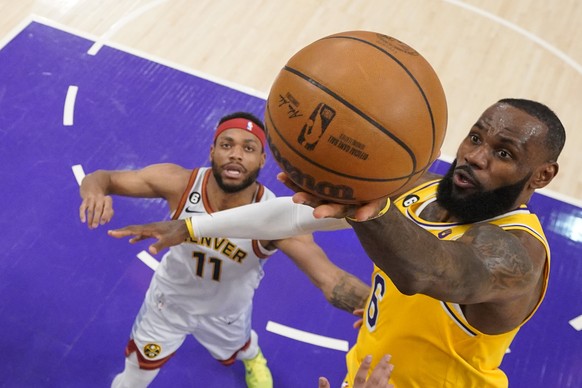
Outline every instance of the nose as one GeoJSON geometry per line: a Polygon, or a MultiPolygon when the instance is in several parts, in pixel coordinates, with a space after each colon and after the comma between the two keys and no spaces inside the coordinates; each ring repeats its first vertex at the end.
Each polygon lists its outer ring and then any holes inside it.
{"type": "Polygon", "coordinates": [[[464,156],[465,161],[472,166],[480,169],[484,169],[487,165],[487,160],[489,153],[486,146],[480,145],[482,146],[476,146],[469,150],[464,156]]]}
{"type": "Polygon", "coordinates": [[[238,145],[235,145],[230,149],[229,158],[237,160],[242,160],[244,152],[242,147],[238,145]]]}

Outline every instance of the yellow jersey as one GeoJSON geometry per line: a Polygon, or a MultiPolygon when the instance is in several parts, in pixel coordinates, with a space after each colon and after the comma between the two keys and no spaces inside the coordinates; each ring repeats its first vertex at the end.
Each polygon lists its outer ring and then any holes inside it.
{"type": "MultiPolygon", "coordinates": [[[[373,357],[373,366],[386,352],[392,355],[391,363],[395,366],[390,382],[397,387],[480,387],[508,387],[508,381],[504,372],[498,368],[519,328],[497,335],[489,335],[482,333],[467,322],[458,304],[445,302],[420,294],[409,296],[402,294],[383,271],[375,266],[372,275],[372,289],[356,344],[347,355],[347,374],[345,387],[353,386],[354,378],[363,358],[370,353],[373,357]]],[[[400,196],[394,203],[405,216],[442,240],[454,240],[460,238],[473,224],[427,222],[419,217],[422,210],[436,199],[436,191],[439,181],[433,181],[422,185],[400,196]]],[[[499,226],[505,230],[523,230],[533,235],[542,242],[546,250],[545,278],[542,295],[535,308],[522,324],[528,320],[539,306],[546,291],[549,272],[550,254],[548,244],[536,215],[529,213],[527,206],[523,205],[518,209],[486,221],[499,226]]]]}

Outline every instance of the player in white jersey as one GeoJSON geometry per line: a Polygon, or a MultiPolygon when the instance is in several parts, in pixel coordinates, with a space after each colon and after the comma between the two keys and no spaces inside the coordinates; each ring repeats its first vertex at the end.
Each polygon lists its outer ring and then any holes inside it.
{"type": "MultiPolygon", "coordinates": [[[[263,275],[263,266],[267,258],[278,249],[289,256],[334,305],[350,312],[364,304],[369,288],[363,282],[332,264],[310,234],[274,241],[266,240],[239,239],[217,236],[188,238],[165,254],[152,279],[141,308],[135,321],[126,350],[125,370],[113,380],[112,387],[146,387],[190,334],[209,351],[214,358],[228,366],[240,358],[245,364],[247,386],[252,387],[273,387],[272,376],[258,344],[257,334],[251,329],[252,299],[263,275]]],[[[210,151],[211,168],[188,169],[174,164],[157,164],[133,171],[115,171],[99,170],[86,176],[80,187],[81,198],[80,217],[91,229],[108,222],[113,214],[111,195],[165,199],[175,220],[198,214],[208,214],[245,205],[274,199],[275,195],[256,180],[265,162],[265,136],[262,121],[247,113],[238,112],[222,118],[218,124],[210,151]]]]}

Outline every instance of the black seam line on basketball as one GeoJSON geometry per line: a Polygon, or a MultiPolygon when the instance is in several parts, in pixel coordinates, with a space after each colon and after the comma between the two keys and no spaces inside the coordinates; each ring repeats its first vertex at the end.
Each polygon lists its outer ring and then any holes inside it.
{"type": "Polygon", "coordinates": [[[403,68],[403,69],[410,77],[417,86],[424,100],[430,116],[432,129],[432,139],[431,154],[429,160],[432,160],[435,150],[435,144],[436,132],[433,114],[430,104],[422,88],[417,80],[413,75],[404,65],[400,60],[390,53],[382,48],[372,43],[362,39],[350,36],[338,35],[340,36],[335,36],[325,37],[319,40],[334,39],[338,39],[338,38],[355,40],[373,47],[382,52],[390,57],[403,68]]]}
{"type": "MultiPolygon", "coordinates": [[[[304,155],[298,152],[281,134],[274,122],[268,105],[267,103],[266,110],[268,119],[271,123],[273,128],[279,137],[288,148],[301,158],[325,171],[329,172],[342,177],[363,181],[374,182],[384,182],[395,181],[399,180],[408,179],[407,183],[417,172],[399,177],[391,178],[364,178],[360,176],[354,175],[349,175],[332,169],[322,165],[308,158],[304,155]]],[[[267,130],[267,137],[270,138],[269,130],[267,130]]]]}
{"type": "Polygon", "coordinates": [[[417,165],[415,153],[401,140],[385,128],[363,112],[343,98],[322,84],[304,74],[296,69],[292,68],[288,66],[284,66],[283,70],[285,70],[307,81],[329,95],[355,112],[368,122],[387,135],[394,141],[400,145],[409,155],[412,161],[412,167],[413,175],[417,165]]]}

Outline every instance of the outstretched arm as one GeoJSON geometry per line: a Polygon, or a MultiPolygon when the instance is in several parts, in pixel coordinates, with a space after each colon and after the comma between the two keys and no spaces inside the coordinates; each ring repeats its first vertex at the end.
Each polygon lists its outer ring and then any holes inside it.
{"type": "MultiPolygon", "coordinates": [[[[313,208],[305,205],[295,204],[290,197],[281,197],[268,201],[242,206],[219,212],[191,217],[192,237],[215,237],[228,236],[234,238],[245,238],[261,240],[275,240],[308,233],[319,230],[327,231],[350,228],[349,224],[343,219],[317,219],[313,217],[313,208]]],[[[133,243],[148,238],[158,239],[155,243],[150,246],[150,252],[155,254],[161,250],[170,246],[179,244],[189,237],[189,231],[185,220],[177,220],[140,225],[133,225],[108,232],[110,235],[117,238],[133,236],[129,241],[133,243]]]]}
{"type": "Polygon", "coordinates": [[[112,170],[98,170],[85,176],[80,186],[80,194],[82,201],[79,210],[80,222],[87,223],[89,228],[95,228],[110,221],[113,216],[113,203],[111,195],[117,195],[148,198],[161,197],[169,201],[171,208],[179,198],[187,183],[191,171],[174,164],[156,164],[137,170],[116,171],[112,170]]]}
{"type": "Polygon", "coordinates": [[[323,293],[330,304],[351,313],[355,310],[363,307],[370,293],[370,287],[353,275],[343,270],[330,261],[322,249],[314,241],[312,235],[304,235],[286,239],[274,241],[273,244],[290,258],[309,278],[323,293]]]}

